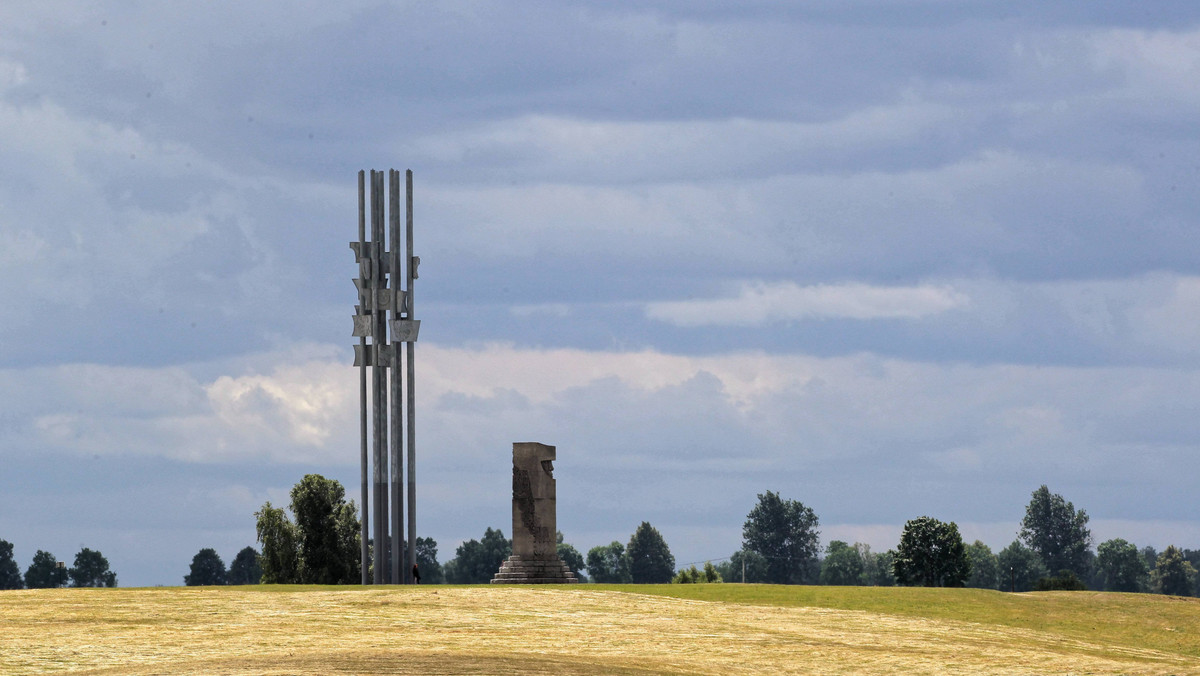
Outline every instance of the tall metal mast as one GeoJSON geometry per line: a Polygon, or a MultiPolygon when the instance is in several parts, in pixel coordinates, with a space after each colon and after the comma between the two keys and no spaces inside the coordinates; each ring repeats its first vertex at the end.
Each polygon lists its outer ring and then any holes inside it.
{"type": "Polygon", "coordinates": [[[370,171],[370,239],[367,238],[365,172],[359,171],[359,240],[350,244],[359,267],[359,277],[354,280],[359,296],[352,334],[359,338],[354,363],[360,370],[361,551],[362,583],[385,584],[411,582],[410,569],[415,562],[415,390],[414,345],[421,325],[412,312],[412,289],[420,259],[413,255],[412,171],[406,173],[406,229],[402,238],[400,224],[400,176],[397,170],[389,170],[386,194],[383,171],[370,171]],[[407,565],[402,554],[405,509],[404,478],[406,463],[408,478],[407,513],[407,565]],[[371,371],[371,426],[367,414],[367,366],[371,371]],[[407,343],[403,360],[398,344],[407,343]],[[368,435],[371,440],[371,460],[368,464],[368,435]],[[407,416],[407,438],[403,427],[407,416]]]}

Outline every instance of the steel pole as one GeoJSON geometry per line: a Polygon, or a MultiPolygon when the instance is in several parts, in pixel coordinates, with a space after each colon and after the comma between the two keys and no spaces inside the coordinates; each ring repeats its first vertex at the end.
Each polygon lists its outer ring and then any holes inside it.
{"type": "Polygon", "coordinates": [[[379,172],[371,171],[372,234],[371,254],[374,271],[372,279],[372,305],[374,361],[373,370],[373,420],[374,442],[373,446],[374,522],[374,555],[373,578],[375,584],[382,584],[386,563],[384,536],[386,529],[384,504],[383,450],[386,425],[383,398],[385,394],[385,376],[382,364],[386,342],[386,329],[379,320],[380,314],[379,309],[383,274],[380,253],[382,234],[381,229],[379,172]]]}
{"type": "MultiPolygon", "coordinates": [[[[408,560],[405,571],[410,575],[416,561],[416,518],[415,451],[416,447],[415,434],[415,371],[414,364],[415,340],[406,342],[407,394],[407,433],[408,517],[408,560]]],[[[406,170],[406,252],[407,256],[406,283],[408,318],[415,321],[413,280],[417,277],[416,260],[413,254],[413,178],[411,170],[406,170]]]]}
{"type": "MultiPolygon", "coordinates": [[[[363,585],[369,584],[369,536],[368,444],[367,395],[367,341],[365,336],[360,336],[360,438],[361,479],[360,508],[361,525],[360,530],[361,549],[360,554],[361,581],[363,585]]],[[[360,261],[366,248],[365,221],[365,198],[364,171],[358,172],[358,230],[359,248],[358,252],[360,261]]],[[[362,278],[360,264],[359,314],[364,314],[367,310],[370,297],[367,280],[362,278]]]]}
{"type": "MultiPolygon", "coordinates": [[[[401,381],[403,380],[397,344],[393,338],[394,359],[391,370],[391,403],[390,407],[391,421],[391,492],[390,583],[401,584],[404,580],[401,570],[402,560],[401,548],[403,524],[403,470],[401,462],[403,438],[401,381]]],[[[389,169],[390,276],[392,289],[392,301],[389,314],[394,321],[400,319],[402,290],[401,281],[399,194],[399,172],[389,169]]]]}

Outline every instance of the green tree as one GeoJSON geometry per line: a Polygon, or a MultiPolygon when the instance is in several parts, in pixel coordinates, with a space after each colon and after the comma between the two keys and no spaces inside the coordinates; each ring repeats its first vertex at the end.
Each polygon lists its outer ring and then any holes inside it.
{"type": "Polygon", "coordinates": [[[231,585],[250,585],[259,584],[263,575],[263,572],[259,563],[259,554],[253,547],[247,546],[238,552],[229,568],[227,582],[231,585]]]}
{"type": "Polygon", "coordinates": [[[670,581],[673,584],[693,584],[703,582],[703,575],[698,568],[693,564],[689,568],[680,570],[670,581]]]}
{"type": "Polygon", "coordinates": [[[296,527],[289,519],[283,508],[274,508],[268,500],[259,511],[255,513],[257,541],[262,543],[263,547],[259,561],[262,572],[261,582],[267,584],[287,584],[300,582],[298,533],[296,527]]]}
{"type": "Polygon", "coordinates": [[[1065,569],[1073,571],[1081,578],[1087,578],[1091,534],[1087,526],[1089,518],[1084,510],[1076,511],[1072,503],[1067,501],[1059,494],[1053,494],[1043,485],[1034,491],[1022,522],[1020,537],[1026,545],[1038,553],[1047,569],[1056,571],[1065,569]]]}
{"type": "Polygon", "coordinates": [[[334,520],[339,550],[350,572],[348,584],[361,584],[361,524],[358,514],[358,507],[354,501],[350,500],[339,505],[336,511],[334,520]]]}
{"type": "Polygon", "coordinates": [[[1142,557],[1146,567],[1147,571],[1152,571],[1155,567],[1158,557],[1158,553],[1154,547],[1150,546],[1146,546],[1139,550],[1139,553],[1142,557]]]}
{"type": "Polygon", "coordinates": [[[1192,568],[1198,571],[1194,578],[1194,595],[1200,597],[1200,550],[1182,549],[1182,557],[1192,566],[1192,568]]]}
{"type": "Polygon", "coordinates": [[[359,539],[360,526],[355,505],[345,501],[345,490],[338,480],[327,479],[319,474],[308,474],[291,489],[291,511],[295,515],[298,538],[301,582],[312,584],[353,584],[360,581],[360,550],[359,539]]]}
{"type": "MultiPolygon", "coordinates": [[[[438,544],[433,538],[418,537],[415,542],[416,560],[423,584],[441,584],[446,581],[443,567],[437,560],[438,544]]],[[[401,542],[402,561],[407,562],[407,542],[401,542]]]]}
{"type": "Polygon", "coordinates": [[[894,573],[894,564],[896,552],[894,550],[873,554],[867,548],[863,554],[869,558],[865,559],[866,563],[866,584],[873,586],[889,587],[897,585],[894,573]]]}
{"type": "Polygon", "coordinates": [[[20,589],[24,587],[24,582],[18,565],[13,555],[14,545],[4,540],[0,540],[0,590],[16,589],[20,589]]]}
{"type": "Polygon", "coordinates": [[[856,542],[853,546],[862,561],[863,571],[861,577],[861,584],[868,586],[895,586],[895,580],[892,572],[894,556],[894,552],[873,553],[868,544],[856,542]]]}
{"type": "Polygon", "coordinates": [[[862,571],[859,584],[866,586],[872,586],[875,573],[874,569],[877,564],[876,558],[869,545],[865,543],[855,542],[852,546],[858,555],[862,563],[862,571]]]}
{"type": "Polygon", "coordinates": [[[465,542],[456,549],[456,556],[443,568],[448,582],[455,584],[477,584],[488,583],[495,576],[503,562],[512,554],[512,542],[503,536],[502,530],[487,528],[482,539],[478,541],[472,539],[465,542]]]}
{"type": "Polygon", "coordinates": [[[626,554],[628,558],[631,581],[636,584],[670,583],[674,575],[675,559],[660,532],[644,520],[634,532],[626,548],[626,554]]]}
{"type": "Polygon", "coordinates": [[[972,544],[967,546],[967,552],[971,562],[971,575],[964,586],[972,588],[996,589],[999,581],[999,565],[998,558],[987,545],[980,540],[976,540],[972,544]]]}
{"type": "Polygon", "coordinates": [[[564,542],[564,537],[560,530],[557,535],[556,551],[559,559],[563,561],[580,582],[587,582],[586,577],[581,571],[585,566],[584,558],[574,546],[564,542]]]}
{"type": "Polygon", "coordinates": [[[255,514],[257,539],[264,546],[259,561],[263,583],[355,584],[360,580],[359,522],[355,502],[345,502],[345,492],[340,482],[310,473],[292,488],[290,509],[295,521],[290,520],[284,509],[273,507],[269,501],[255,514]]]}
{"type": "Polygon", "coordinates": [[[1097,555],[1094,549],[1088,548],[1085,560],[1085,568],[1087,575],[1079,578],[1085,585],[1086,589],[1100,590],[1103,589],[1103,585],[1097,573],[1096,563],[1097,559],[1097,555]]]}
{"type": "Polygon", "coordinates": [[[955,522],[945,523],[930,517],[924,516],[905,523],[893,565],[893,572],[898,583],[909,585],[959,587],[970,577],[971,563],[955,522]]]}
{"type": "Polygon", "coordinates": [[[861,584],[864,567],[862,556],[856,548],[843,541],[834,540],[826,547],[826,554],[820,565],[820,584],[825,585],[850,586],[861,584]]]}
{"type": "Polygon", "coordinates": [[[671,580],[671,584],[692,584],[719,583],[723,582],[721,575],[715,566],[710,562],[706,562],[703,570],[698,569],[694,564],[688,568],[680,570],[671,580]]]}
{"type": "Polygon", "coordinates": [[[203,548],[194,556],[190,566],[190,573],[184,576],[185,586],[202,586],[225,585],[227,581],[227,572],[224,562],[215,550],[211,548],[203,548]]]}
{"type": "Polygon", "coordinates": [[[776,493],[769,491],[758,496],[758,502],[748,515],[743,527],[743,549],[756,552],[766,559],[768,571],[767,581],[779,584],[800,584],[812,581],[818,572],[818,518],[813,510],[794,500],[784,500],[776,493]]]}
{"type": "Polygon", "coordinates": [[[1197,571],[1185,560],[1180,549],[1171,544],[1158,556],[1155,568],[1151,576],[1153,589],[1157,593],[1176,596],[1192,596],[1193,580],[1197,571]]]}
{"type": "Polygon", "coordinates": [[[725,562],[718,565],[717,570],[724,581],[731,582],[761,583],[767,581],[769,572],[767,561],[762,555],[752,551],[741,550],[736,552],[725,562]]]}
{"type": "Polygon", "coordinates": [[[49,588],[58,588],[66,584],[68,580],[68,573],[65,566],[61,566],[53,555],[39,549],[35,554],[32,563],[25,573],[24,579],[26,587],[30,589],[49,588]]]}
{"type": "Polygon", "coordinates": [[[998,554],[999,573],[998,590],[1005,591],[1027,592],[1032,590],[1039,579],[1047,576],[1048,572],[1039,555],[1031,549],[1022,545],[1019,540],[1015,540],[998,554]]]}
{"type": "Polygon", "coordinates": [[[1136,546],[1122,539],[1117,538],[1102,542],[1097,549],[1096,568],[1098,577],[1105,591],[1126,592],[1136,592],[1144,590],[1148,583],[1148,570],[1136,546]]]}
{"type": "Polygon", "coordinates": [[[629,570],[629,561],[625,554],[625,546],[618,541],[614,541],[606,546],[598,546],[591,548],[588,552],[586,560],[586,566],[590,579],[597,583],[626,584],[632,581],[629,570]]]}
{"type": "Polygon", "coordinates": [[[91,550],[85,547],[75,556],[74,566],[67,571],[73,587],[117,587],[117,581],[115,573],[109,569],[109,561],[98,551],[91,550]]]}

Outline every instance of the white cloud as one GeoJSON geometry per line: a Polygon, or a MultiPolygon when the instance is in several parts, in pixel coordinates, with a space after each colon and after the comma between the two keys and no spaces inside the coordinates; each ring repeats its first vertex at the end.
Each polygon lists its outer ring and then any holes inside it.
{"type": "MultiPolygon", "coordinates": [[[[687,356],[660,353],[525,349],[502,345],[452,348],[426,343],[418,346],[418,413],[423,444],[439,450],[438,463],[469,462],[523,437],[558,439],[610,467],[640,468],[654,472],[696,470],[749,473],[840,466],[852,462],[892,468],[902,477],[923,473],[935,480],[969,484],[991,477],[1041,471],[1098,481],[1136,449],[1143,461],[1119,474],[1122,481],[1146,482],[1163,466],[1188,457],[1200,444],[1200,429],[1183,401],[1165,412],[1157,402],[1191,400],[1189,392],[1200,392],[1200,370],[941,365],[861,355],[829,358],[757,353],[687,356]]],[[[358,428],[358,376],[340,351],[326,349],[263,354],[226,374],[203,378],[184,370],[69,365],[0,371],[0,394],[14,405],[6,415],[0,453],[17,453],[31,446],[68,454],[155,455],[197,462],[236,462],[260,457],[282,462],[354,464],[358,428]]]]}
{"type": "Polygon", "coordinates": [[[23,64],[5,59],[0,58],[0,94],[13,87],[19,86],[26,83],[28,79],[27,70],[23,64]]]}
{"type": "MultiPolygon", "coordinates": [[[[686,541],[671,542],[682,561],[727,555],[737,544],[692,537],[701,524],[740,518],[763,489],[779,490],[814,507],[828,525],[822,538],[867,541],[876,549],[894,545],[892,523],[924,513],[963,524],[963,534],[1002,548],[997,529],[967,527],[1008,512],[1017,520],[1028,491],[1045,482],[1091,513],[1138,521],[1176,513],[1189,499],[1200,440],[1199,416],[1183,407],[1163,412],[1161,401],[1200,401],[1200,370],[936,364],[859,355],[833,358],[755,353],[691,356],[659,353],[529,349],[503,345],[447,347],[429,343],[418,345],[418,434],[423,512],[456,537],[473,537],[508,505],[504,477],[511,441],[535,439],[560,446],[560,519],[570,530],[604,538],[645,519],[686,541]]],[[[235,364],[156,369],[69,365],[0,371],[0,397],[11,405],[0,417],[0,457],[25,458],[31,448],[50,457],[163,457],[194,463],[333,465],[354,478],[358,465],[358,377],[343,351],[323,347],[245,357],[235,364]]],[[[226,497],[242,506],[263,499],[261,484],[249,492],[238,487],[226,497]]],[[[1149,537],[1132,527],[1118,535],[1135,542],[1149,537]]]]}
{"type": "Polygon", "coordinates": [[[1200,276],[1152,272],[1128,278],[1033,282],[957,280],[954,284],[979,300],[972,308],[988,315],[997,309],[996,320],[1002,322],[1024,317],[1041,315],[1039,320],[1057,328],[1057,339],[1063,341],[1083,341],[1129,360],[1144,362],[1193,364],[1200,355],[1200,276]]]}
{"type": "Polygon", "coordinates": [[[560,318],[569,317],[571,310],[570,305],[563,303],[547,303],[545,304],[517,305],[510,308],[510,312],[513,316],[523,318],[538,316],[551,316],[560,318]]]}
{"type": "Polygon", "coordinates": [[[984,269],[999,275],[1039,279],[1078,274],[1084,264],[1108,256],[1115,246],[1136,252],[1146,245],[1144,230],[1131,226],[1151,208],[1140,171],[1120,163],[1044,156],[1036,153],[987,149],[946,162],[923,162],[882,169],[866,168],[837,172],[795,166],[773,176],[639,182],[632,183],[568,182],[560,174],[512,185],[468,184],[432,184],[422,189],[425,219],[456,225],[426,234],[432,246],[472,261],[502,259],[567,261],[608,273],[672,272],[682,280],[792,277],[801,269],[809,279],[886,278],[921,270],[926,277],[975,274],[984,269]]]}
{"type": "Polygon", "coordinates": [[[420,376],[434,398],[449,392],[478,397],[491,396],[501,388],[517,391],[534,403],[542,405],[552,402],[569,390],[613,378],[635,391],[652,392],[681,385],[702,373],[713,374],[721,383],[725,395],[731,403],[748,404],[790,386],[801,384],[811,378],[807,358],[748,353],[707,357],[690,357],[649,350],[634,352],[594,351],[574,349],[532,349],[500,344],[494,344],[474,348],[422,347],[428,361],[420,376]]]}
{"type": "Polygon", "coordinates": [[[1193,106],[1200,104],[1200,30],[1169,31],[1165,30],[1153,31],[1122,29],[1113,29],[1089,34],[1088,39],[1095,68],[1101,72],[1115,72],[1122,78],[1120,85],[1127,96],[1136,97],[1144,104],[1150,100],[1165,101],[1181,101],[1193,106]]]}
{"type": "MultiPolygon", "coordinates": [[[[303,447],[324,448],[330,445],[336,425],[344,426],[351,393],[347,388],[352,374],[343,363],[311,362],[306,364],[277,366],[269,375],[222,376],[206,388],[211,406],[222,427],[246,435],[263,436],[303,447]]],[[[230,444],[222,438],[218,445],[224,450],[230,444]]]]}
{"type": "Polygon", "coordinates": [[[967,306],[970,298],[947,286],[881,287],[864,284],[820,285],[803,287],[791,282],[741,282],[736,297],[712,299],[649,303],[645,309],[647,317],[681,326],[711,326],[729,325],[758,326],[775,322],[800,320],[812,318],[885,319],[917,319],[967,306]]]}
{"type": "Polygon", "coordinates": [[[0,286],[15,290],[0,311],[0,317],[8,328],[30,322],[40,309],[71,310],[164,296],[162,289],[181,277],[169,264],[195,242],[212,231],[220,213],[220,195],[193,187],[199,182],[211,191],[212,185],[229,177],[190,149],[173,143],[153,141],[134,129],[75,115],[51,101],[19,106],[0,100],[0,142],[7,148],[4,160],[16,178],[0,186],[0,286]]]}
{"type": "MultiPolygon", "coordinates": [[[[897,23],[893,12],[798,12],[779,7],[577,4],[548,11],[503,4],[306,3],[228,6],[94,2],[67,13],[52,3],[0,3],[0,364],[0,455],[14,463],[38,454],[80,465],[144,465],[149,480],[182,464],[222,486],[232,473],[251,492],[195,498],[247,507],[299,463],[357,470],[357,377],[343,348],[261,354],[273,340],[335,341],[352,303],[353,171],[400,161],[416,169],[418,236],[428,287],[486,312],[428,322],[430,341],[419,344],[418,399],[424,494],[461,525],[507,509],[506,445],[522,437],[561,443],[564,464],[587,474],[572,487],[584,506],[562,508],[582,529],[647,518],[685,539],[731,538],[755,491],[782,487],[838,524],[886,524],[922,513],[982,525],[1015,515],[1027,490],[1045,481],[1096,513],[1154,520],[1187,511],[1200,437],[1200,281],[1192,275],[1197,249],[1194,121],[1200,90],[1200,14],[1178,7],[1135,21],[1165,30],[1136,30],[1124,11],[1048,13],[1014,25],[989,10],[921,11],[897,23]],[[381,69],[375,55],[405,52],[404,68],[381,69]],[[654,347],[600,350],[607,321],[616,344],[654,347]],[[552,328],[536,338],[519,333],[530,324],[552,328]],[[680,332],[667,325],[722,327],[680,332]],[[470,321],[493,325],[481,337],[470,321]]],[[[49,474],[28,482],[47,495],[71,491],[49,474]]]]}
{"type": "Polygon", "coordinates": [[[741,118],[716,120],[608,121],[534,115],[486,123],[478,128],[426,136],[412,142],[411,151],[441,163],[503,163],[508,171],[519,166],[538,175],[565,181],[592,180],[622,183],[637,180],[675,180],[687,176],[717,177],[751,173],[775,173],[815,152],[851,153],[913,143],[946,123],[963,123],[948,106],[914,100],[902,100],[893,104],[854,110],[839,119],[819,122],[741,118]]]}
{"type": "Polygon", "coordinates": [[[1157,297],[1146,293],[1129,311],[1128,318],[1132,322],[1134,332],[1140,342],[1176,353],[1197,353],[1200,349],[1200,277],[1177,277],[1165,278],[1159,277],[1153,280],[1161,289],[1161,295],[1157,297]]]}
{"type": "Polygon", "coordinates": [[[335,432],[343,432],[353,412],[345,398],[357,393],[353,370],[333,361],[288,362],[289,352],[261,357],[266,374],[248,373],[221,376],[206,383],[180,366],[159,369],[79,364],[0,371],[0,391],[11,404],[9,416],[12,420],[0,438],[0,452],[20,453],[31,447],[75,455],[123,456],[159,456],[194,462],[230,462],[265,458],[293,462],[316,462],[336,447],[335,432]]]}

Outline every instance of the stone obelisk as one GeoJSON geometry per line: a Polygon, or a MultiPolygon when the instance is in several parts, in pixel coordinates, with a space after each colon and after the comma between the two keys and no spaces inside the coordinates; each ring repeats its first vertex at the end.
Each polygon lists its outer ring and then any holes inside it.
{"type": "Polygon", "coordinates": [[[512,509],[513,554],[503,564],[491,583],[496,584],[521,584],[574,583],[579,581],[557,554],[556,501],[556,484],[553,474],[553,462],[556,458],[556,447],[534,442],[513,443],[513,494],[512,509]]]}

